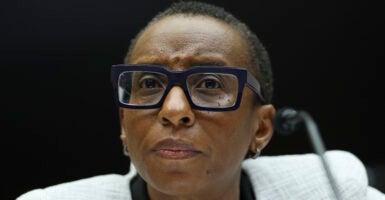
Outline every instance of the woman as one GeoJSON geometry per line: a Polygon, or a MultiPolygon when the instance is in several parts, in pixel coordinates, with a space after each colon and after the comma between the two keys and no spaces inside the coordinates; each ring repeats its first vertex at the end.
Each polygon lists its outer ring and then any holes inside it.
{"type": "MultiPolygon", "coordinates": [[[[147,199],[155,200],[178,199],[215,199],[228,200],[245,199],[332,199],[333,195],[316,157],[312,155],[265,157],[254,160],[267,145],[273,134],[272,119],[275,113],[275,109],[271,102],[273,88],[272,83],[272,74],[268,54],[256,36],[242,23],[221,8],[207,4],[195,2],[181,2],[175,4],[155,17],[137,36],[132,42],[125,60],[126,64],[112,66],[112,78],[116,101],[120,108],[121,138],[125,153],[131,160],[130,172],[126,175],[105,175],[54,186],[41,190],[34,190],[18,198],[19,200],[34,199],[147,199]]],[[[365,199],[372,195],[383,198],[378,191],[372,188],[367,189],[366,175],[361,163],[350,153],[337,151],[328,153],[333,162],[332,169],[338,172],[337,178],[343,197],[347,199],[365,199]],[[350,167],[350,173],[344,169],[350,167]]]]}

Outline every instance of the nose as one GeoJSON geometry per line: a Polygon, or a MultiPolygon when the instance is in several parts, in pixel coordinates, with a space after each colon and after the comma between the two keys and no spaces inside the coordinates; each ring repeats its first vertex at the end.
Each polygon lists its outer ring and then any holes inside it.
{"type": "Polygon", "coordinates": [[[191,109],[190,105],[184,92],[182,88],[178,86],[173,86],[170,90],[165,99],[158,115],[158,120],[164,125],[172,125],[176,127],[179,126],[192,126],[195,122],[195,116],[191,109]]]}

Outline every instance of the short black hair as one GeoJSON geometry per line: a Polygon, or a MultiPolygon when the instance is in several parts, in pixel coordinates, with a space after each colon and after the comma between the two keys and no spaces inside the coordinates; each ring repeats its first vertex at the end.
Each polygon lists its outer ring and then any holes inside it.
{"type": "Polygon", "coordinates": [[[230,13],[218,6],[198,1],[179,1],[173,3],[165,10],[157,14],[148,24],[145,28],[141,30],[131,42],[125,59],[126,64],[130,59],[132,51],[135,46],[138,39],[148,26],[168,16],[176,15],[180,14],[190,16],[208,16],[222,21],[234,28],[242,36],[249,48],[250,58],[250,62],[252,69],[254,69],[256,77],[260,82],[265,100],[265,103],[271,103],[273,92],[273,77],[270,59],[267,51],[255,33],[251,31],[247,25],[236,18],[230,13]]]}

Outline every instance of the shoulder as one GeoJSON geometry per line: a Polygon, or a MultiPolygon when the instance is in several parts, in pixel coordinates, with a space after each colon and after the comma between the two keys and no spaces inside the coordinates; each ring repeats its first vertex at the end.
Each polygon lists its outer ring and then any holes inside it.
{"type": "MultiPolygon", "coordinates": [[[[333,194],[321,161],[317,154],[308,154],[283,155],[277,156],[263,156],[255,160],[247,160],[243,163],[243,167],[250,178],[258,199],[333,199],[333,194]]],[[[326,152],[325,157],[336,180],[338,189],[342,193],[343,199],[356,200],[370,199],[366,197],[372,193],[368,184],[367,174],[363,163],[353,154],[346,151],[334,150],[326,152]]]]}
{"type": "Polygon", "coordinates": [[[90,199],[97,200],[104,200],[108,199],[119,200],[129,200],[131,196],[129,189],[129,181],[130,177],[129,174],[125,175],[111,174],[101,175],[69,182],[63,183],[45,188],[32,190],[18,197],[16,200],[71,200],[75,199],[80,200],[86,200],[90,199]]]}

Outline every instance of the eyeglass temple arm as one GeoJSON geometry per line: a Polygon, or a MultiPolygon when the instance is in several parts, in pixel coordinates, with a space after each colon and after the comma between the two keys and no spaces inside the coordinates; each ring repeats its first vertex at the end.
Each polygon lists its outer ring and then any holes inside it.
{"type": "Polygon", "coordinates": [[[246,83],[248,87],[252,89],[256,94],[257,92],[258,97],[259,97],[261,102],[264,103],[266,102],[262,92],[261,86],[259,82],[251,73],[247,72],[247,81],[246,83]]]}

